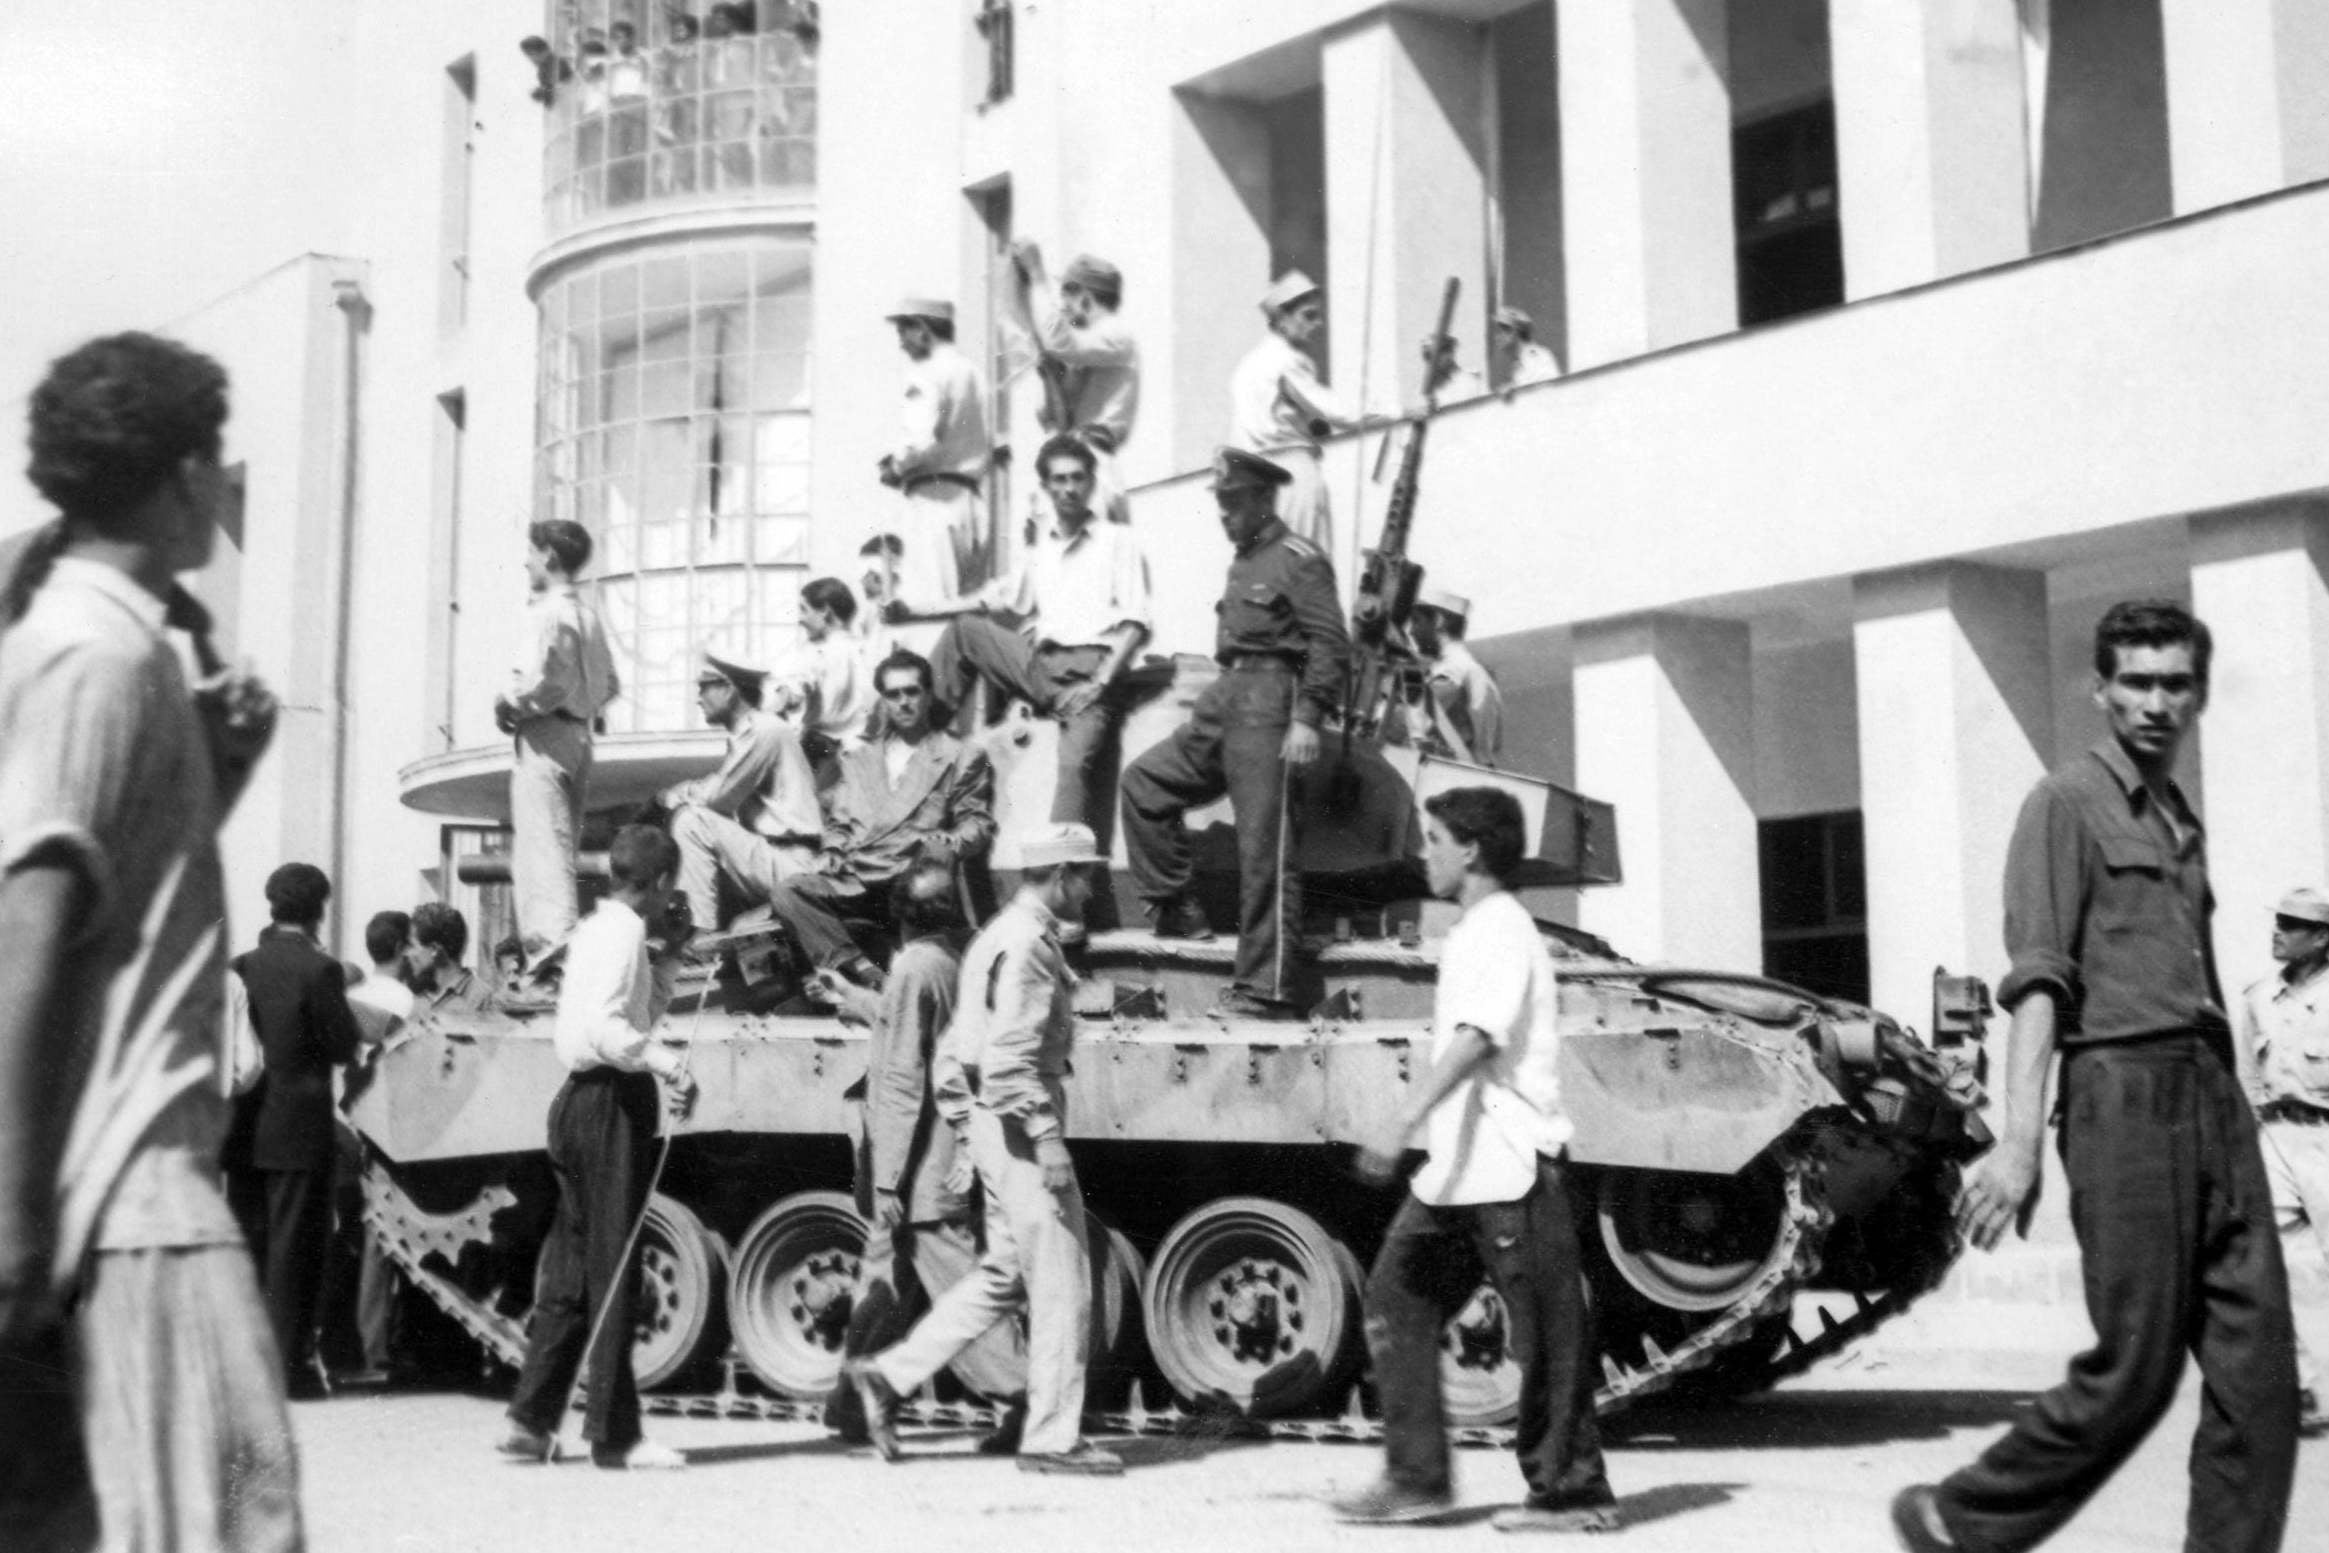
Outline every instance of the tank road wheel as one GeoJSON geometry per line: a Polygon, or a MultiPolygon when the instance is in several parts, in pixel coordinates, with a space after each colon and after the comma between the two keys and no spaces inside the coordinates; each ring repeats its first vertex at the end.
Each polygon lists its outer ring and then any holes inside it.
{"type": "Polygon", "coordinates": [[[814,1190],[782,1199],[759,1216],[738,1243],[729,1288],[729,1314],[739,1352],[756,1377],[783,1396],[822,1401],[838,1378],[844,1338],[853,1304],[866,1228],[846,1193],[814,1190]]]}
{"type": "Polygon", "coordinates": [[[1328,1399],[1335,1383],[1346,1375],[1355,1347],[1359,1293],[1351,1255],[1308,1214],[1262,1198],[1234,1197],[1208,1203],[1181,1219],[1160,1246],[1147,1280],[1143,1304],[1152,1355],[1172,1390],[1192,1402],[1222,1402],[1257,1416],[1298,1412],[1328,1399]]]}
{"type": "Polygon", "coordinates": [[[728,1252],[724,1241],[684,1205],[658,1192],[650,1198],[639,1239],[641,1281],[632,1361],[640,1390],[652,1390],[680,1377],[724,1348],[726,1335],[720,1311],[728,1269],[728,1252]]]}
{"type": "Polygon", "coordinates": [[[1087,1387],[1091,1406],[1112,1408],[1122,1404],[1142,1367],[1144,1355],[1142,1297],[1147,1265],[1128,1237],[1094,1212],[1087,1217],[1093,1274],[1091,1357],[1087,1387]]]}
{"type": "Polygon", "coordinates": [[[1597,1194],[1597,1215],[1602,1245],[1619,1276],[1653,1304],[1669,1310],[1697,1313],[1720,1311],[1737,1301],[1776,1261],[1789,1255],[1788,1196],[1783,1175],[1767,1160],[1761,1159],[1733,1176],[1618,1168],[1601,1171],[1597,1194]]]}
{"type": "Polygon", "coordinates": [[[1493,1285],[1484,1281],[1443,1331],[1441,1341],[1441,1375],[1446,1418],[1451,1427],[1493,1427],[1509,1424],[1518,1415],[1522,1374],[1510,1351],[1505,1308],[1493,1285]]]}

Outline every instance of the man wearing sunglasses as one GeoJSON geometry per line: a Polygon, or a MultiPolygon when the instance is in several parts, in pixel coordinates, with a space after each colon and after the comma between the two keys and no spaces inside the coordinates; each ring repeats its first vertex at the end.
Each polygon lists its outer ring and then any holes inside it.
{"type": "Polygon", "coordinates": [[[993,769],[984,751],[932,726],[932,669],[926,658],[901,648],[884,659],[876,671],[882,735],[843,754],[839,779],[828,795],[822,848],[812,870],[786,879],[771,892],[770,908],[792,931],[818,970],[834,970],[864,986],[879,987],[882,975],[850,936],[850,922],[886,924],[888,887],[916,861],[931,860],[949,868],[986,852],[993,838],[993,769]]]}
{"type": "Polygon", "coordinates": [[[722,890],[752,906],[770,899],[779,881],[811,866],[819,847],[822,823],[813,773],[796,730],[763,708],[766,669],[705,650],[696,682],[698,705],[706,721],[728,734],[728,745],[722,764],[710,775],[672,787],[661,798],[671,817],[669,831],[679,850],[678,883],[696,929],[708,933],[721,927],[718,910],[722,890]]]}

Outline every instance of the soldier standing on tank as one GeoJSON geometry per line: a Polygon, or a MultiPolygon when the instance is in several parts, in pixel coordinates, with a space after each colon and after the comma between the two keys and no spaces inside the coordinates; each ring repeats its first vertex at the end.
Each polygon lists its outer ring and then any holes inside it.
{"type": "Polygon", "coordinates": [[[1339,709],[1349,671],[1350,645],[1331,563],[1316,546],[1290,533],[1275,511],[1276,492],[1292,478],[1283,467],[1257,455],[1226,447],[1215,455],[1213,490],[1235,553],[1218,610],[1217,653],[1223,672],[1199,697],[1186,724],[1134,761],[1121,780],[1129,865],[1158,937],[1209,938],[1212,930],[1191,894],[1191,847],[1182,819],[1187,810],[1229,794],[1237,826],[1241,920],[1233,983],[1220,1002],[1222,1012],[1257,1017],[1293,1017],[1291,959],[1301,920],[1300,879],[1292,863],[1298,842],[1297,812],[1288,801],[1289,781],[1318,757],[1321,723],[1339,709]]]}
{"type": "MultiPolygon", "coordinates": [[[[936,862],[919,862],[903,874],[891,890],[891,912],[903,941],[878,996],[828,971],[821,978],[823,989],[845,1016],[870,1028],[864,1089],[864,1124],[856,1159],[856,1205],[870,1225],[843,1348],[845,1360],[876,1354],[906,1334],[929,1299],[960,1282],[976,1268],[981,1253],[973,1210],[971,1156],[940,1116],[932,1086],[935,1053],[954,1011],[961,960],[953,871],[936,862]]],[[[1024,1339],[1016,1322],[1005,1319],[972,1341],[979,1386],[1018,1399],[1001,1428],[979,1445],[983,1454],[1013,1454],[1019,1447],[1027,1369],[1024,1339]]],[[[856,1386],[845,1377],[835,1387],[826,1405],[826,1422],[846,1440],[864,1444],[869,1438],[856,1386]]]]}
{"type": "Polygon", "coordinates": [[[972,1160],[985,1194],[985,1252],[976,1274],[949,1288],[908,1336],[879,1356],[847,1362],[843,1374],[859,1389],[869,1435],[886,1461],[900,1458],[894,1418],[903,1399],[997,1321],[1024,1308],[1028,1319],[1028,1399],[1018,1462],[1021,1471],[1110,1477],[1124,1471],[1121,1458],[1080,1435],[1093,1309],[1086,1213],[1066,1137],[1065,1079],[1075,1034],[1070,973],[1058,937],[1059,924],[1081,910],[1093,888],[1100,856],[1090,827],[1062,823],[1042,826],[1019,839],[1023,883],[1009,905],[978,935],[965,956],[954,1018],[941,1048],[936,1089],[940,1108],[972,1160]]]}
{"type": "Polygon", "coordinates": [[[2212,643],[2206,627],[2171,600],[2114,604],[2096,626],[2094,698],[2110,737],[2044,778],[2025,801],[2006,857],[2005,934],[2012,967],[1997,997],[2012,1013],[1998,1145],[1970,1171],[1956,1211],[1960,1229],[1987,1250],[2013,1225],[2025,1231],[2039,1194],[2048,1066],[2062,1052],[2060,1144],[2096,1344],[2001,1440],[1940,1484],[1905,1487],[1891,1505],[1896,1535],[1912,1553],[2019,1553],[2051,1536],[2115,1473],[2173,1403],[2188,1347],[2205,1376],[2202,1416],[2192,1443],[2187,1547],[2233,1553],[2268,1553],[2281,1545],[2293,1474],[2299,1416],[2288,1289],[2256,1127],[2241,1088],[2207,927],[2212,905],[2201,822],[2172,776],[2175,758],[2206,705],[2212,643]]]}
{"type": "Polygon", "coordinates": [[[1517,799],[1502,790],[1467,786],[1427,799],[1424,862],[1431,892],[1463,909],[1440,958],[1430,1073],[1361,1152],[1360,1172],[1380,1184],[1391,1180],[1410,1137],[1424,1129],[1427,1154],[1384,1237],[1366,1291],[1366,1331],[1384,1419],[1387,1470],[1379,1482],[1334,1502],[1337,1519],[1366,1525],[1426,1521],[1454,1509],[1440,1367],[1442,1331],[1486,1275],[1503,1303],[1511,1352],[1523,1375],[1514,1447],[1530,1490],[1526,1502],[1493,1517],[1500,1531],[1603,1531],[1617,1526],[1616,1500],[1606,1476],[1595,1414],[1592,1322],[1582,1279],[1565,1148],[1573,1127],[1560,1106],[1558,997],[1554,966],[1530,915],[1504,883],[1526,854],[1526,827],[1517,799]]]}

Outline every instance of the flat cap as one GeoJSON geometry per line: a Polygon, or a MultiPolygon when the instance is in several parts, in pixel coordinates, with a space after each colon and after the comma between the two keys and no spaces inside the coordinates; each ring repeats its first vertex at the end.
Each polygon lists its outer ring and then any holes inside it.
{"type": "Polygon", "coordinates": [[[1075,285],[1111,301],[1121,298],[1123,286],[1121,269],[1111,262],[1090,254],[1079,254],[1068,263],[1061,275],[1062,285],[1075,285]]]}
{"type": "Polygon", "coordinates": [[[2314,887],[2301,887],[2291,891],[2282,898],[2275,909],[2277,915],[2329,926],[2329,895],[2314,887]]]}
{"type": "Polygon", "coordinates": [[[769,672],[766,667],[750,662],[740,655],[730,652],[715,652],[707,648],[702,654],[705,670],[735,684],[744,685],[757,684],[765,679],[769,672]]]}
{"type": "Polygon", "coordinates": [[[1427,584],[1419,590],[1416,601],[1419,606],[1432,608],[1459,619],[1468,620],[1471,604],[1469,599],[1451,591],[1427,584]]]}
{"type": "Polygon", "coordinates": [[[1019,833],[1017,844],[1023,869],[1102,861],[1095,833],[1088,825],[1072,822],[1046,822],[1019,833]]]}
{"type": "Polygon", "coordinates": [[[1266,315],[1272,314],[1320,290],[1319,284],[1299,270],[1290,270],[1277,278],[1265,293],[1260,303],[1266,315]]]}
{"type": "Polygon", "coordinates": [[[1293,477],[1284,467],[1258,454],[1230,447],[1219,447],[1212,462],[1212,489],[1219,490],[1246,487],[1276,488],[1290,483],[1293,477]]]}
{"type": "Polygon", "coordinates": [[[910,319],[927,320],[951,324],[955,323],[955,305],[949,300],[925,297],[908,297],[900,300],[894,309],[884,316],[887,321],[910,319]]]}

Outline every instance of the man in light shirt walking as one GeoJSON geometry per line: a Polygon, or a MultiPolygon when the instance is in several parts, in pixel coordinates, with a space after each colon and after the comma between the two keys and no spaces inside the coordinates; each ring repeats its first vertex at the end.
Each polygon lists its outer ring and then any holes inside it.
{"type": "Polygon", "coordinates": [[[1602,1531],[1617,1526],[1616,1502],[1607,1480],[1594,1411],[1593,1347],[1564,1152],[1572,1127],[1560,1108],[1556,976],[1529,912],[1503,884],[1526,853],[1526,829],[1517,799],[1497,788],[1453,788],[1426,801],[1425,866],[1431,891],[1463,909],[1441,950],[1431,1069],[1398,1112],[1364,1145],[1359,1167],[1370,1180],[1389,1181],[1411,1136],[1423,1129],[1427,1156],[1386,1233],[1366,1289],[1367,1337],[1383,1413],[1387,1462],[1381,1480],[1334,1503],[1337,1519],[1368,1525],[1432,1520],[1455,1508],[1440,1372],[1442,1330],[1486,1275],[1505,1307],[1510,1352],[1523,1373],[1514,1446],[1530,1491],[1524,1504],[1498,1512],[1493,1523],[1502,1531],[1602,1531]]]}
{"type": "Polygon", "coordinates": [[[556,1458],[558,1429],[577,1375],[587,1365],[588,1404],[582,1429],[595,1465],[617,1471],[684,1467],[679,1453],[644,1440],[632,1356],[639,1265],[632,1230],[648,1199],[661,1083],[664,1115],[674,1124],[686,1118],[697,1090],[680,1052],[649,1037],[671,994],[675,943],[650,958],[650,934],[665,920],[678,868],[678,848],[658,829],[633,824],[618,833],[609,851],[610,894],[572,936],[553,1032],[555,1050],[569,1074],[548,1111],[548,1155],[559,1186],[559,1206],[542,1253],[539,1293],[528,1325],[528,1352],[508,1413],[510,1429],[497,1449],[513,1461],[542,1462],[556,1458]]]}

